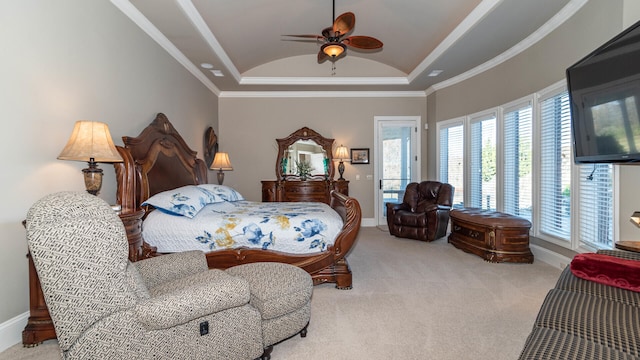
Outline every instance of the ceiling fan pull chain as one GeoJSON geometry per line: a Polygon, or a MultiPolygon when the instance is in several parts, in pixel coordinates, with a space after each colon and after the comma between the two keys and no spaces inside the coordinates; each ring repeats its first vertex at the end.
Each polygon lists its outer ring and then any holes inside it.
{"type": "Polygon", "coordinates": [[[336,75],[336,71],[335,71],[336,69],[335,62],[332,61],[331,63],[332,65],[331,72],[332,70],[331,75],[331,76],[335,76],[336,75]]]}

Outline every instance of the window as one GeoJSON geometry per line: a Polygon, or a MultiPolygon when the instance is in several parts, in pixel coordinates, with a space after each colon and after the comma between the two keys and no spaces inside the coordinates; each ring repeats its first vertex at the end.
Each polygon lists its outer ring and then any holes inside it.
{"type": "Polygon", "coordinates": [[[528,101],[524,104],[504,110],[504,141],[504,204],[503,211],[507,213],[525,218],[531,222],[532,219],[532,103],[528,101]]]}
{"type": "Polygon", "coordinates": [[[470,185],[469,194],[471,207],[496,210],[496,160],[496,114],[489,114],[471,118],[470,145],[470,185]]]}
{"type": "Polygon", "coordinates": [[[565,92],[540,100],[540,215],[539,228],[541,232],[561,240],[570,241],[571,229],[571,166],[572,162],[569,101],[568,92],[565,92]]]}
{"type": "Polygon", "coordinates": [[[439,139],[439,181],[451,184],[454,188],[454,197],[453,201],[454,207],[462,207],[464,203],[464,135],[464,128],[461,121],[454,121],[446,124],[438,125],[439,129],[438,133],[439,139]]]}
{"type": "Polygon", "coordinates": [[[610,164],[584,165],[574,165],[571,132],[571,122],[569,96],[561,82],[544,91],[536,103],[534,95],[513,102],[498,109],[438,123],[439,179],[455,186],[454,207],[473,207],[495,210],[526,218],[532,222],[532,235],[571,249],[582,247],[586,249],[611,248],[615,241],[614,212],[614,174],[615,167],[610,164]],[[465,198],[463,188],[466,183],[466,194],[465,198]]]}
{"type": "Polygon", "coordinates": [[[579,185],[580,200],[579,213],[579,238],[580,242],[588,246],[596,248],[611,248],[613,244],[613,209],[612,205],[613,195],[613,180],[612,182],[613,166],[610,164],[596,164],[592,165],[581,165],[579,173],[580,178],[579,185]]]}

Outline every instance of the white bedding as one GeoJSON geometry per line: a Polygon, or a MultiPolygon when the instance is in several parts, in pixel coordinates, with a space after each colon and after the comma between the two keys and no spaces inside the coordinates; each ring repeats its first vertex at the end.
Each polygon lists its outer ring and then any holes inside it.
{"type": "Polygon", "coordinates": [[[143,222],[143,235],[145,242],[156,247],[158,252],[165,253],[199,250],[206,252],[218,250],[243,247],[274,250],[288,253],[303,254],[325,251],[328,246],[333,244],[343,225],[342,217],[326,204],[314,202],[291,202],[287,203],[271,202],[266,203],[243,201],[225,202],[207,205],[191,219],[184,216],[174,215],[158,210],[152,211],[143,222]]]}

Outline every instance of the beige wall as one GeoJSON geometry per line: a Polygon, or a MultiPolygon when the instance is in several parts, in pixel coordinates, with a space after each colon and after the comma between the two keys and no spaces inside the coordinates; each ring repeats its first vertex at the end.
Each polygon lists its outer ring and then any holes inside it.
{"type": "MultiPolygon", "coordinates": [[[[121,145],[121,135],[136,135],[160,112],[164,112],[193,148],[201,152],[203,132],[208,125],[217,128],[217,98],[108,1],[64,0],[56,1],[22,0],[0,2],[0,14],[2,54],[0,61],[0,100],[3,118],[0,139],[4,161],[0,179],[3,191],[3,205],[0,210],[0,324],[28,311],[28,287],[25,232],[21,224],[31,204],[47,193],[64,190],[84,190],[81,171],[87,163],[55,160],[65,144],[76,120],[86,119],[107,122],[116,144],[121,145]]],[[[112,165],[100,164],[106,174],[100,197],[115,204],[115,177],[112,165]]]]}
{"type": "MultiPolygon", "coordinates": [[[[437,122],[465,115],[504,104],[543,89],[565,78],[565,69],[640,19],[640,6],[636,0],[591,0],[574,16],[538,43],[517,56],[492,69],[458,84],[438,91],[428,96],[429,117],[428,121],[430,129],[435,129],[437,122]]],[[[640,166],[620,166],[620,193],[617,211],[617,222],[620,240],[640,240],[640,231],[628,221],[629,217],[634,211],[640,210],[640,193],[636,189],[640,176],[640,166]]],[[[435,154],[436,131],[428,131],[429,152],[435,154]]],[[[433,177],[436,173],[435,157],[429,157],[427,173],[433,177]]]]}
{"type": "MultiPolygon", "coordinates": [[[[260,180],[275,178],[276,140],[303,126],[307,126],[350,147],[369,147],[373,158],[374,115],[420,115],[429,122],[429,130],[422,133],[423,178],[435,177],[435,131],[437,122],[502,104],[538,90],[563,78],[565,68],[614,35],[640,17],[640,10],[636,0],[591,0],[579,14],[535,46],[498,67],[459,84],[436,92],[427,98],[216,98],[108,1],[64,0],[56,1],[22,0],[0,2],[0,41],[3,45],[3,54],[0,58],[0,94],[5,126],[0,135],[6,161],[0,179],[4,194],[4,205],[0,210],[0,324],[28,310],[26,244],[21,222],[31,204],[45,194],[61,190],[82,190],[81,163],[59,161],[55,158],[64,145],[76,120],[85,119],[108,122],[116,144],[121,144],[120,136],[138,134],[158,112],[165,112],[190,146],[201,153],[203,131],[208,126],[213,126],[219,136],[220,150],[229,152],[235,170],[226,173],[225,184],[232,184],[250,200],[260,200],[260,180]]],[[[361,201],[364,218],[373,218],[375,181],[365,179],[373,174],[373,165],[346,165],[345,177],[351,181],[350,193],[361,201]]],[[[639,202],[633,194],[639,178],[638,168],[625,167],[622,171],[621,233],[624,238],[638,238],[640,233],[625,220],[639,202]]],[[[100,196],[111,203],[115,201],[115,182],[112,167],[104,163],[105,183],[100,196]]]]}
{"type": "Polygon", "coordinates": [[[225,174],[225,184],[232,184],[249,200],[261,201],[261,180],[275,179],[275,171],[277,152],[276,138],[283,138],[298,129],[305,126],[313,129],[326,137],[334,138],[336,146],[343,144],[349,148],[370,148],[370,165],[354,165],[347,163],[344,176],[350,183],[350,196],[357,198],[361,205],[364,218],[374,218],[374,179],[367,180],[367,175],[373,175],[374,123],[374,116],[420,116],[426,118],[425,98],[352,98],[348,97],[332,98],[229,98],[221,97],[219,101],[220,134],[219,141],[221,151],[229,152],[234,170],[225,174]],[[360,175],[360,181],[355,180],[356,175],[360,175]]]}

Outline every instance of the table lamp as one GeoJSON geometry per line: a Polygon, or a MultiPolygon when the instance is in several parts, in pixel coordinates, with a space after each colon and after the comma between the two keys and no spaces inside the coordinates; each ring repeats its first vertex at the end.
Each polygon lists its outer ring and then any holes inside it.
{"type": "Polygon", "coordinates": [[[107,125],[101,122],[85,121],[76,121],[73,131],[65,147],[57,158],[61,160],[88,161],[89,167],[82,170],[84,177],[85,186],[88,193],[95,195],[99,192],[102,184],[103,170],[97,167],[98,162],[108,163],[121,162],[123,161],[114,145],[107,125]]]}
{"type": "Polygon", "coordinates": [[[339,162],[338,171],[340,176],[338,180],[344,180],[343,175],[345,168],[344,161],[350,161],[348,150],[344,145],[341,145],[336,149],[335,158],[339,160],[339,162]]]}
{"type": "Polygon", "coordinates": [[[217,177],[219,185],[222,185],[224,180],[224,175],[223,171],[229,171],[233,170],[232,166],[229,159],[228,153],[224,152],[216,152],[213,162],[210,168],[212,170],[218,170],[217,177]]]}

